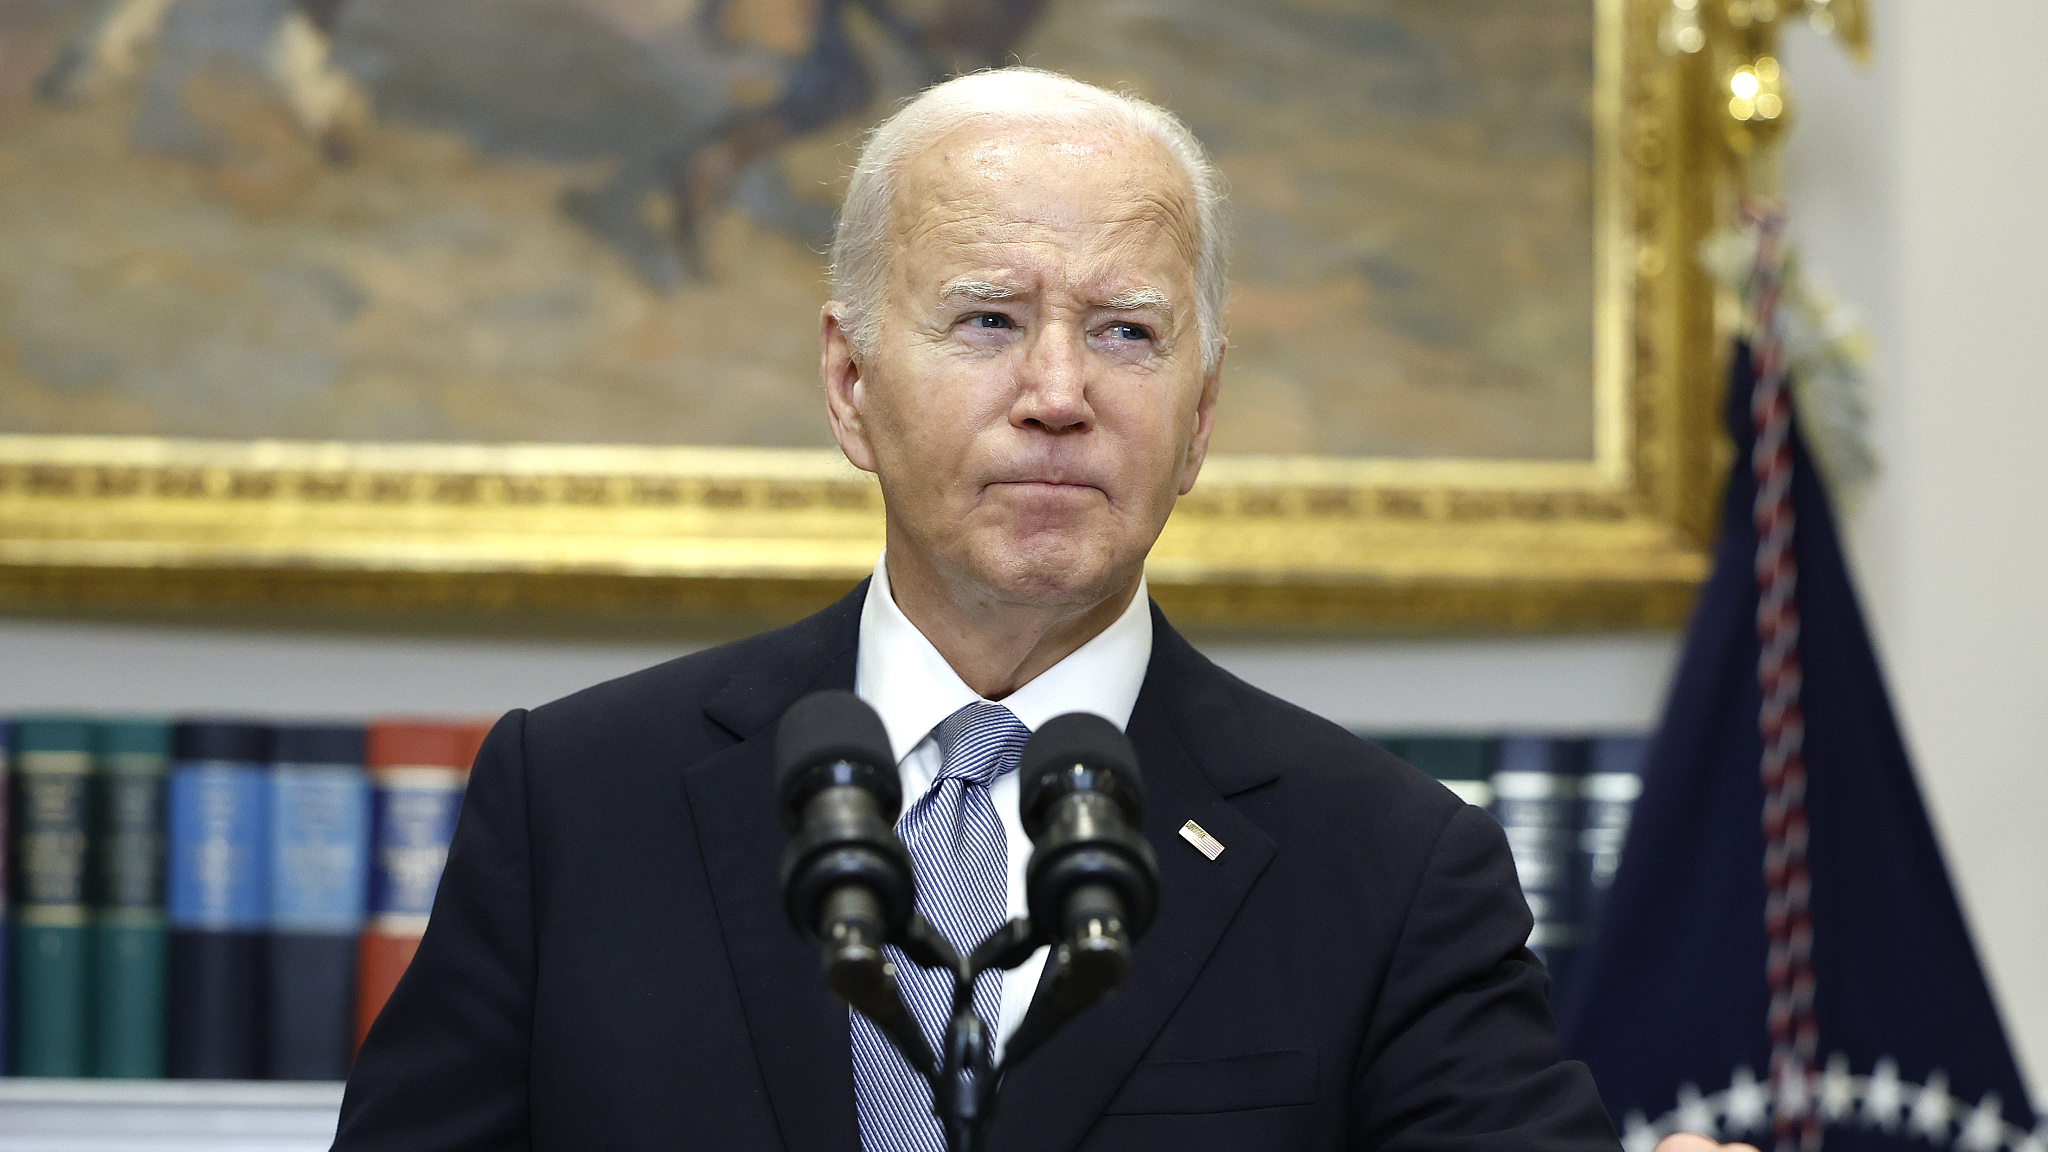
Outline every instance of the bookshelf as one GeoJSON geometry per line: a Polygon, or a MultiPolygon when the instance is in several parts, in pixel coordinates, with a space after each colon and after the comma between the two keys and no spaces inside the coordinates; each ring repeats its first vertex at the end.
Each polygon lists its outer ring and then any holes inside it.
{"type": "Polygon", "coordinates": [[[332,1142],[343,1088],[340,1082],[147,1081],[0,1078],[0,1152],[324,1152],[332,1142]]]}
{"type": "MultiPolygon", "coordinates": [[[[469,722],[374,721],[365,725],[264,725],[244,722],[20,717],[2,720],[0,796],[13,800],[0,851],[13,866],[9,986],[0,1000],[10,1077],[0,1077],[0,1152],[308,1152],[330,1146],[343,1091],[337,1077],[347,1066],[358,1024],[373,1016],[405,967],[427,916],[454,825],[463,779],[484,731],[469,722]],[[247,868],[218,900],[194,900],[210,852],[247,868]],[[188,817],[215,791],[209,813],[245,813],[244,827],[198,826],[188,817]],[[197,910],[248,903],[244,921],[218,925],[197,910]],[[242,966],[222,977],[200,969],[225,954],[242,966]],[[147,963],[111,963],[128,939],[147,963]]],[[[1368,733],[1501,821],[1536,920],[1532,947],[1561,976],[1586,937],[1621,850],[1646,742],[1637,733],[1368,733]]]]}

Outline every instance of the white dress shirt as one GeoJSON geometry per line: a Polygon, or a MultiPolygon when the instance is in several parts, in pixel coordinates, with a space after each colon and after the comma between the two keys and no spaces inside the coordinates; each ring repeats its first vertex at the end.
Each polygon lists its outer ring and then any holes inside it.
{"type": "MultiPolygon", "coordinates": [[[[898,607],[889,588],[886,553],[877,562],[862,612],[858,642],[855,692],[878,712],[897,755],[905,810],[930,789],[942,768],[942,752],[933,733],[938,724],[959,709],[980,699],[898,607]]],[[[1026,727],[1034,730],[1054,716],[1077,711],[1092,712],[1126,728],[1148,667],[1153,631],[1143,577],[1127,609],[1101,633],[1001,701],[1026,727]]],[[[1026,915],[1024,871],[1032,846],[1020,823],[1018,773],[1010,770],[990,784],[990,797],[1006,834],[1008,846],[1008,916],[1026,915]]],[[[1037,986],[1048,950],[1042,947],[1027,962],[1003,974],[999,1018],[995,1023],[994,1055],[997,1060],[1025,1014],[1037,986]]]]}

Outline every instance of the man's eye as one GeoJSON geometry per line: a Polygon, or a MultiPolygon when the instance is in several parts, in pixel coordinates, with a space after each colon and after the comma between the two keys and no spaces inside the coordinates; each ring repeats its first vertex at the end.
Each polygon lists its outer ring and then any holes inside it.
{"type": "Polygon", "coordinates": [[[1118,339],[1136,341],[1150,340],[1152,336],[1150,330],[1141,325],[1133,323],[1118,323],[1109,327],[1108,333],[1118,339]]]}
{"type": "Polygon", "coordinates": [[[972,326],[989,329],[1003,329],[1013,327],[1010,318],[1003,314],[990,312],[978,313],[970,318],[969,322],[972,326]]]}

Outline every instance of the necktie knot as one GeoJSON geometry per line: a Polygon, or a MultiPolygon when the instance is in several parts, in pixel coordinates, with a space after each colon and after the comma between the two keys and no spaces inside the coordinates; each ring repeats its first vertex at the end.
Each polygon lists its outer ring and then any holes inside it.
{"type": "Polygon", "coordinates": [[[977,700],[954,713],[937,725],[936,736],[944,760],[938,779],[958,779],[971,784],[986,785],[1003,773],[1016,767],[1029,731],[1004,705],[977,700]]]}

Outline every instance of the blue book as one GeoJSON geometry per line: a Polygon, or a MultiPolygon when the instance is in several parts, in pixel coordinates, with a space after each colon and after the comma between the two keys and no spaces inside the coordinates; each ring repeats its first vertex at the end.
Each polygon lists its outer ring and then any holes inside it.
{"type": "Polygon", "coordinates": [[[369,871],[370,787],[363,765],[364,731],[356,726],[292,726],[277,729],[270,780],[271,840],[271,931],[268,956],[269,1004],[266,1074],[276,1080],[338,1080],[346,1077],[352,1055],[358,942],[364,923],[369,871]]]}
{"type": "Polygon", "coordinates": [[[242,723],[183,723],[176,728],[169,792],[169,912],[170,927],[168,1075],[179,1078],[254,1079],[263,1074],[264,1008],[263,958],[269,919],[269,775],[272,733],[264,726],[242,723]]]}
{"type": "Polygon", "coordinates": [[[1602,904],[1617,872],[1635,800],[1642,791],[1641,767],[1648,748],[1648,737],[1637,735],[1609,735],[1592,740],[1587,771],[1579,785],[1578,847],[1575,885],[1575,913],[1581,943],[1590,943],[1602,904]]]}
{"type": "Polygon", "coordinates": [[[1495,811],[1512,850],[1520,883],[1534,920],[1529,946],[1551,971],[1554,987],[1568,968],[1579,941],[1573,904],[1579,776],[1583,775],[1588,742],[1582,739],[1512,734],[1499,740],[1493,786],[1495,811]]]}

